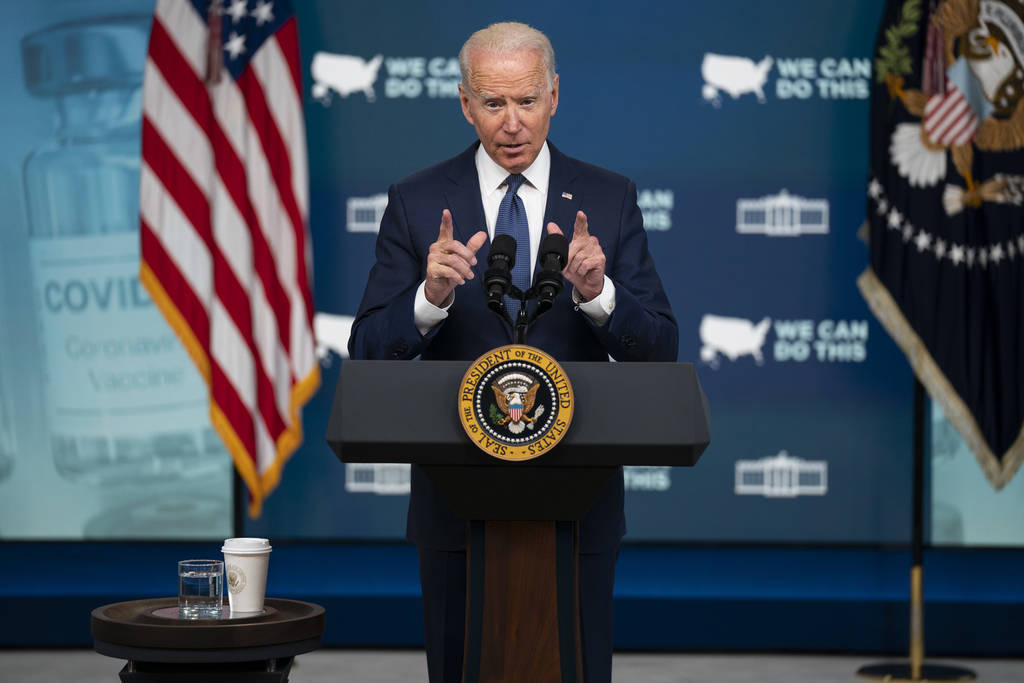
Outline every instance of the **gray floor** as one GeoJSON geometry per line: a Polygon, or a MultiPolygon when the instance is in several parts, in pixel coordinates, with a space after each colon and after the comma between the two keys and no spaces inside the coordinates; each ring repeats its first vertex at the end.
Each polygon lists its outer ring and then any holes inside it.
{"type": "MultiPolygon", "coordinates": [[[[822,683],[856,681],[855,672],[860,666],[877,662],[877,658],[837,656],[648,654],[623,653],[615,656],[614,675],[616,683],[794,683],[822,683]]],[[[424,654],[420,651],[375,651],[323,650],[300,656],[296,661],[289,679],[291,683],[401,683],[426,680],[424,654]]],[[[0,683],[114,683],[123,662],[99,655],[89,650],[0,650],[0,683]]],[[[958,660],[954,662],[932,661],[971,668],[978,674],[978,680],[988,683],[1024,683],[1024,660],[958,660]]]]}

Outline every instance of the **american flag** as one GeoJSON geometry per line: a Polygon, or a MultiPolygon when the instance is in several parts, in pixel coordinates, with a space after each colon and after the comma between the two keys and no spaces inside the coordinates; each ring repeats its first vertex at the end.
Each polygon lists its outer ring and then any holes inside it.
{"type": "Polygon", "coordinates": [[[209,386],[211,421],[226,445],[251,494],[250,515],[258,515],[264,498],[278,483],[283,465],[302,441],[301,410],[320,384],[312,327],[311,244],[308,235],[308,178],[296,17],[287,0],[157,0],[144,75],[141,184],[141,279],[190,353],[209,386]]]}

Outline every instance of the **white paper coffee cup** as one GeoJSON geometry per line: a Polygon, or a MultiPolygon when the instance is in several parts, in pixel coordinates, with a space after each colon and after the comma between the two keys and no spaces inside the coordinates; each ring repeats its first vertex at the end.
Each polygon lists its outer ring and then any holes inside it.
{"type": "Polygon", "coordinates": [[[268,540],[263,538],[231,538],[225,540],[222,549],[224,555],[225,574],[230,610],[234,613],[259,612],[263,610],[269,555],[272,549],[268,540]]]}

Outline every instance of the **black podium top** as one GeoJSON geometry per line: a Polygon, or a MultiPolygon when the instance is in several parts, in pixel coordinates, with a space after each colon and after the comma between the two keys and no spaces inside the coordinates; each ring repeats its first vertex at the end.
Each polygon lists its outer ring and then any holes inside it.
{"type": "MultiPolygon", "coordinates": [[[[693,466],[710,441],[707,404],[692,363],[622,363],[570,362],[562,365],[573,386],[576,405],[572,424],[563,441],[550,452],[528,463],[532,467],[604,467],[622,465],[693,466]]],[[[471,361],[348,361],[343,362],[327,434],[328,442],[343,462],[371,463],[413,462],[422,465],[508,466],[506,462],[487,456],[469,441],[460,424],[457,409],[458,389],[471,361]]]]}

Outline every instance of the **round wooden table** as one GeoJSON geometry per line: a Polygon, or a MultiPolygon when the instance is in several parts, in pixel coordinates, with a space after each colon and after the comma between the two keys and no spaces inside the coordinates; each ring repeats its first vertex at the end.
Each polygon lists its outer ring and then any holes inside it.
{"type": "Polygon", "coordinates": [[[263,613],[232,616],[225,606],[222,618],[194,620],[179,618],[176,596],[115,603],[96,608],[91,614],[91,629],[95,651],[108,656],[128,660],[120,675],[122,683],[167,681],[171,680],[282,683],[286,682],[294,656],[319,648],[325,625],[325,609],[321,606],[301,601],[267,598],[263,613]]]}

